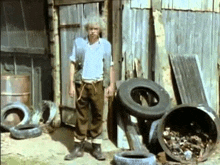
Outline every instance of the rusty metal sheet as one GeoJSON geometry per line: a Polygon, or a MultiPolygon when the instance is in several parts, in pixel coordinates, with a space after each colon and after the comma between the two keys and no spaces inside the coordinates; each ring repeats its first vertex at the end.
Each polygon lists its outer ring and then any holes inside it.
{"type": "Polygon", "coordinates": [[[204,88],[203,82],[202,81],[202,77],[200,69],[200,66],[197,55],[183,55],[185,56],[177,55],[170,55],[171,63],[174,74],[182,103],[191,104],[199,103],[203,104],[207,104],[208,102],[204,88]]]}

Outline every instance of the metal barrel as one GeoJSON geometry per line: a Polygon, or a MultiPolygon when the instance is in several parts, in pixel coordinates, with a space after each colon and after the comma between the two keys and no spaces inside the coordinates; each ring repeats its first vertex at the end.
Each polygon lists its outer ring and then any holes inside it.
{"type": "Polygon", "coordinates": [[[11,103],[17,101],[19,101],[23,103],[29,107],[31,106],[31,87],[30,76],[28,75],[1,75],[1,108],[5,106],[6,104],[11,103]]]}
{"type": "MultiPolygon", "coordinates": [[[[180,162],[187,163],[192,160],[183,159],[179,156],[174,154],[174,152],[170,150],[169,144],[164,140],[165,138],[166,128],[169,128],[169,130],[175,130],[181,134],[186,136],[190,141],[190,137],[196,137],[193,135],[197,135],[197,137],[202,139],[202,143],[200,142],[198,143],[200,147],[200,155],[196,161],[201,162],[205,160],[214,152],[216,148],[216,144],[218,144],[220,140],[220,121],[215,111],[206,104],[183,104],[175,107],[169,111],[159,120],[157,130],[157,137],[160,144],[162,148],[166,153],[168,155],[175,160],[180,162]],[[205,145],[202,147],[201,147],[203,143],[205,145]]],[[[176,137],[172,135],[171,139],[176,137]]]]}

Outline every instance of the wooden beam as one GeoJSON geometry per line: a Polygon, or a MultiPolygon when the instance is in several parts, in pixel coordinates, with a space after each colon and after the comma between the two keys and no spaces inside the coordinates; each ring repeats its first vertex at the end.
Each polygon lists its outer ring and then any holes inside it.
{"type": "Polygon", "coordinates": [[[55,0],[55,6],[71,5],[75,4],[86,3],[93,3],[100,2],[104,2],[104,0],[55,0]]]}
{"type": "Polygon", "coordinates": [[[152,0],[152,12],[154,23],[156,50],[156,56],[155,67],[156,65],[155,72],[155,81],[161,85],[169,94],[171,99],[171,104],[174,105],[176,104],[176,101],[173,88],[171,73],[171,67],[170,67],[168,54],[166,50],[165,35],[165,29],[163,24],[162,15],[161,4],[161,0],[152,0]]]}
{"type": "Polygon", "coordinates": [[[59,28],[80,28],[80,23],[77,23],[73,24],[61,24],[60,23],[59,28]]]}
{"type": "Polygon", "coordinates": [[[212,2],[214,2],[213,6],[214,5],[213,9],[214,7],[214,12],[216,12],[220,13],[220,0],[215,0],[212,2]]]}
{"type": "Polygon", "coordinates": [[[113,59],[114,63],[115,77],[115,81],[120,80],[121,78],[121,64],[122,44],[122,33],[121,31],[122,27],[121,23],[122,21],[121,14],[122,16],[121,11],[122,9],[121,0],[112,0],[112,43],[113,59]]]}
{"type": "Polygon", "coordinates": [[[46,48],[39,48],[23,47],[13,47],[3,46],[2,44],[1,49],[0,51],[3,52],[19,53],[35,54],[45,54],[46,52],[46,48]]]}

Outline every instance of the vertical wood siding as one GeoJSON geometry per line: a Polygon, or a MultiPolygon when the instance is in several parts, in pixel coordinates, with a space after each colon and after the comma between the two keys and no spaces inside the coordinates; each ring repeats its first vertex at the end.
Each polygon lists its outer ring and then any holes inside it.
{"type": "Polygon", "coordinates": [[[73,99],[69,97],[69,66],[70,60],[69,62],[69,57],[71,54],[74,39],[78,37],[83,37],[86,35],[85,30],[83,26],[85,23],[85,18],[91,14],[92,13],[100,14],[99,13],[99,3],[89,3],[87,4],[79,4],[67,6],[60,6],[59,8],[60,22],[61,25],[68,25],[75,24],[79,23],[81,27],[60,28],[60,32],[61,50],[61,72],[62,88],[61,86],[62,92],[62,102],[61,100],[62,105],[66,106],[73,107],[75,106],[74,101],[73,99]]]}
{"type": "Polygon", "coordinates": [[[145,9],[148,8],[148,9],[151,8],[151,0],[131,0],[131,8],[145,9]]]}
{"type": "MultiPolygon", "coordinates": [[[[215,1],[211,0],[192,0],[194,1],[190,0],[162,0],[162,8],[165,9],[170,9],[185,10],[202,11],[213,11],[213,8],[215,4],[213,2],[215,1]]],[[[215,3],[217,3],[216,1],[215,3]]]]}
{"type": "MultiPolygon", "coordinates": [[[[173,10],[163,10],[162,13],[166,36],[166,49],[169,54],[197,54],[200,62],[204,86],[210,106],[217,112],[219,103],[218,98],[219,92],[217,63],[220,56],[220,13],[208,12],[179,11],[173,10]]],[[[151,25],[149,25],[150,20],[150,10],[144,9],[132,8],[131,4],[128,2],[124,4],[122,24],[122,53],[123,57],[122,74],[122,79],[132,77],[134,59],[137,58],[141,61],[142,68],[144,73],[143,77],[148,78],[149,76],[150,65],[147,65],[152,62],[154,66],[153,57],[148,53],[152,51],[153,47],[148,47],[152,40],[152,38],[149,39],[149,34],[153,32],[149,30],[151,25]]],[[[164,0],[162,4],[164,8],[169,8],[173,9],[174,2],[169,0],[164,0]]],[[[203,7],[205,6],[209,7],[208,3],[203,3],[203,7]]],[[[160,66],[156,65],[154,70],[157,70],[160,66]]],[[[160,76],[156,78],[160,81],[160,76]]],[[[200,1],[197,1],[197,6],[200,1]]],[[[201,6],[201,1],[200,2],[200,8],[201,6]]]]}
{"type": "Polygon", "coordinates": [[[149,31],[149,10],[134,9],[130,9],[130,4],[127,3],[124,5],[122,25],[122,40],[123,46],[122,44],[123,64],[123,68],[126,72],[122,72],[122,79],[124,79],[127,77],[132,77],[133,72],[132,72],[134,68],[133,67],[134,60],[135,58],[141,61],[141,63],[143,71],[143,77],[148,78],[148,55],[149,31]]]}
{"type": "Polygon", "coordinates": [[[214,4],[214,12],[220,12],[220,0],[213,0],[214,4]]]}
{"type": "Polygon", "coordinates": [[[10,1],[2,0],[1,2],[0,0],[1,12],[1,44],[2,48],[7,48],[7,50],[13,50],[13,48],[22,48],[22,50],[41,48],[44,49],[47,47],[47,41],[45,17],[44,9],[44,1],[40,0],[32,0],[28,1],[22,0],[16,0],[10,1]]]}
{"type": "Polygon", "coordinates": [[[217,64],[219,53],[217,49],[219,44],[220,44],[219,39],[219,14],[215,13],[190,12],[176,11],[163,11],[163,15],[166,34],[166,46],[168,53],[173,54],[196,54],[198,55],[201,66],[202,75],[204,83],[204,87],[210,104],[212,108],[216,110],[218,106],[218,79],[217,64]]]}

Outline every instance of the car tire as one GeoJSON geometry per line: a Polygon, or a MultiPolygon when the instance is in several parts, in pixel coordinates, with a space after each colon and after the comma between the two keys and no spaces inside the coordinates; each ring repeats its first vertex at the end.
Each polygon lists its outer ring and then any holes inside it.
{"type": "Polygon", "coordinates": [[[52,121],[55,117],[58,110],[58,109],[57,105],[53,102],[51,101],[43,100],[42,103],[42,108],[40,112],[39,110],[34,113],[32,117],[32,122],[30,123],[35,124],[39,124],[41,120],[44,124],[51,124],[52,121]]]}
{"type": "Polygon", "coordinates": [[[50,124],[55,117],[58,110],[58,108],[56,104],[54,102],[50,101],[43,100],[43,107],[42,105],[43,112],[42,117],[44,121],[45,124],[50,124]],[[49,112],[49,116],[48,114],[49,112]]]}
{"type": "Polygon", "coordinates": [[[114,163],[117,165],[156,165],[156,158],[154,154],[150,153],[146,153],[139,151],[124,151],[126,152],[121,152],[114,155],[114,163]]]}
{"type": "Polygon", "coordinates": [[[24,139],[37,137],[41,135],[42,133],[42,129],[38,126],[40,125],[31,124],[28,124],[24,125],[19,125],[14,127],[10,129],[10,133],[11,137],[15,138],[16,139],[24,139]]]}
{"type": "Polygon", "coordinates": [[[12,127],[16,126],[16,125],[12,125],[5,122],[7,122],[6,119],[8,115],[13,114],[11,113],[17,114],[17,117],[18,115],[21,121],[16,124],[19,125],[23,125],[29,123],[31,116],[29,108],[23,103],[18,101],[19,102],[16,102],[10,103],[4,106],[1,110],[1,127],[2,127],[7,130],[9,131],[12,127]]]}
{"type": "Polygon", "coordinates": [[[169,95],[165,90],[165,89],[158,84],[151,80],[146,79],[142,78],[132,78],[134,79],[129,79],[123,82],[119,87],[117,93],[117,97],[121,103],[124,108],[121,108],[131,115],[142,118],[147,119],[153,120],[161,118],[166,111],[170,109],[170,99],[169,95]],[[147,93],[151,95],[151,97],[154,97],[158,102],[146,107],[141,105],[141,103],[134,98],[138,95],[133,93],[137,92],[139,93],[141,92],[146,94],[147,93]]]}

